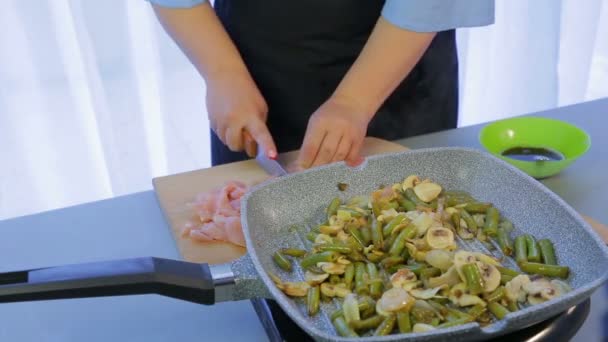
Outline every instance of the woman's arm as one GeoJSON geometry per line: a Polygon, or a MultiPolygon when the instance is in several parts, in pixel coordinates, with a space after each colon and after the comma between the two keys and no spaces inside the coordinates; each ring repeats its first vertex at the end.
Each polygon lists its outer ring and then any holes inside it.
{"type": "Polygon", "coordinates": [[[432,41],[435,33],[419,33],[396,27],[381,16],[364,48],[329,100],[314,113],[310,121],[298,161],[298,165],[302,168],[324,164],[333,161],[346,160],[352,164],[356,164],[361,146],[367,130],[367,125],[384,101],[412,70],[432,41]]]}
{"type": "Polygon", "coordinates": [[[170,8],[153,4],[154,10],[163,27],[189,59],[207,83],[207,104],[211,126],[222,141],[233,151],[247,150],[248,154],[255,154],[255,142],[265,150],[270,157],[276,156],[276,148],[265,124],[267,106],[232,40],[227,33],[209,2],[188,8],[170,8]],[[250,140],[245,132],[249,132],[255,141],[250,140]]]}

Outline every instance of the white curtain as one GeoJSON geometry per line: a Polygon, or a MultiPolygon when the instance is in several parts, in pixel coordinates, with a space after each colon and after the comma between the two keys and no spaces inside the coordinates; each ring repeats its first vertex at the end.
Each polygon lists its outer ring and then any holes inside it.
{"type": "MultiPolygon", "coordinates": [[[[159,26],[147,2],[143,0],[66,1],[62,0],[31,1],[3,0],[0,17],[0,219],[42,211],[149,189],[153,177],[210,166],[209,133],[204,104],[204,83],[190,64],[159,26]]],[[[459,30],[459,47],[461,66],[461,126],[602,97],[608,93],[608,0],[497,0],[497,22],[491,27],[459,30]]]]}

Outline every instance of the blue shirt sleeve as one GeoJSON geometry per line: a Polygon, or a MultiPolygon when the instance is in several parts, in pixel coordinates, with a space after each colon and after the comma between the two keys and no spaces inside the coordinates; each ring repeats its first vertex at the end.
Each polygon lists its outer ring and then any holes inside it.
{"type": "Polygon", "coordinates": [[[386,20],[395,25],[408,30],[420,32],[437,32],[462,27],[484,26],[494,23],[494,0],[387,0],[382,11],[382,15],[386,20]]]}
{"type": "Polygon", "coordinates": [[[203,3],[207,1],[208,0],[146,0],[153,4],[164,7],[173,8],[190,8],[203,3]]]}

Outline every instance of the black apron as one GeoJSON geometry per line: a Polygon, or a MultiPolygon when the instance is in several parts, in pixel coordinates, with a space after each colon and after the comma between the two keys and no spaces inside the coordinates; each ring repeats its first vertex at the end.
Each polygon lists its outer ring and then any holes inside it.
{"type": "MultiPolygon", "coordinates": [[[[310,115],[329,98],[364,46],[380,15],[385,0],[216,0],[214,6],[217,14],[240,53],[269,107],[267,124],[280,152],[300,149],[310,115]]],[[[392,140],[456,127],[458,100],[458,68],[454,30],[439,32],[428,49],[414,69],[383,104],[368,126],[367,135],[392,140]]],[[[245,153],[233,153],[211,132],[212,164],[216,165],[246,159],[245,153]]]]}

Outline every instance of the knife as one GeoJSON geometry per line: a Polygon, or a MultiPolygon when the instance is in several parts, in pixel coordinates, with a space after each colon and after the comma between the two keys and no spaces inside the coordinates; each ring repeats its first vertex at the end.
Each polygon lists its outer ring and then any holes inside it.
{"type": "Polygon", "coordinates": [[[282,176],[287,175],[287,171],[283,167],[277,160],[271,159],[269,158],[263,149],[258,148],[256,159],[257,163],[268,173],[273,176],[279,177],[282,176]]]}

